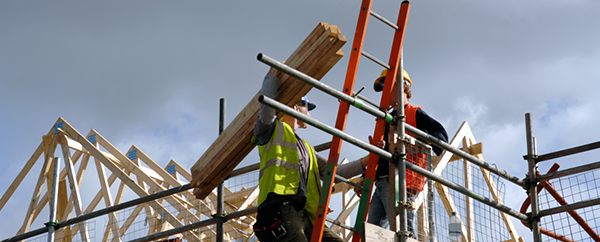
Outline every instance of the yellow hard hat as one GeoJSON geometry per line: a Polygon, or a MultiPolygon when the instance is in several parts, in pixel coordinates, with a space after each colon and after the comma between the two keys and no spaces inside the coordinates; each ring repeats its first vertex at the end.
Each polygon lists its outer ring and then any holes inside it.
{"type": "MultiPolygon", "coordinates": [[[[387,69],[384,69],[381,73],[381,75],[375,80],[374,85],[374,90],[377,92],[379,92],[383,90],[384,83],[385,81],[385,77],[387,74],[387,69]]],[[[412,87],[412,82],[408,74],[404,69],[403,71],[403,78],[408,82],[409,88],[412,87]]]]}

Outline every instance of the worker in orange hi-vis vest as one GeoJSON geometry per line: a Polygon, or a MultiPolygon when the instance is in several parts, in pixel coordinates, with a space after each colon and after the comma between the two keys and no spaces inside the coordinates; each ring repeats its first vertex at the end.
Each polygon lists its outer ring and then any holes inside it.
{"type": "MultiPolygon", "coordinates": [[[[376,173],[375,183],[376,187],[371,200],[367,222],[377,225],[384,228],[389,228],[388,210],[389,186],[389,162],[381,157],[378,162],[378,167],[376,173]]],[[[404,88],[404,108],[406,119],[406,123],[437,138],[442,141],[447,142],[448,136],[443,126],[419,107],[408,103],[411,96],[411,92],[412,82],[407,72],[403,70],[404,88]]],[[[415,195],[423,189],[425,184],[425,178],[412,171],[406,169],[406,182],[407,196],[409,200],[414,200],[415,195]]],[[[407,152],[407,161],[420,166],[426,169],[427,159],[426,154],[407,152]]],[[[394,85],[391,97],[391,115],[395,116],[397,111],[398,89],[398,85],[394,85]]],[[[374,90],[378,92],[382,91],[384,86],[387,69],[384,69],[380,76],[374,81],[374,90]]],[[[407,216],[408,230],[414,234],[413,223],[414,211],[408,211],[407,216]]],[[[388,136],[390,125],[386,124],[384,135],[384,140],[388,141],[388,136]]],[[[433,150],[436,155],[440,155],[442,151],[440,147],[433,146],[433,150]]],[[[389,151],[389,141],[385,145],[385,150],[389,151]]],[[[358,195],[362,191],[357,191],[358,195]]]]}

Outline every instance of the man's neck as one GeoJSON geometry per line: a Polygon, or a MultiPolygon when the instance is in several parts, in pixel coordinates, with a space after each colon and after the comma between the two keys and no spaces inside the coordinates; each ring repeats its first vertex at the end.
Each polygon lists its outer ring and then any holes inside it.
{"type": "Polygon", "coordinates": [[[285,116],[281,121],[287,124],[291,127],[294,132],[296,132],[299,126],[298,125],[295,118],[289,116],[285,116]]]}

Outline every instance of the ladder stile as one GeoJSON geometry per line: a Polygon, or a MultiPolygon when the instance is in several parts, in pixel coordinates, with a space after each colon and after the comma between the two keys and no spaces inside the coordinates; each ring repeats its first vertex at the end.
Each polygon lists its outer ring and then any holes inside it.
{"type": "MultiPolygon", "coordinates": [[[[333,185],[333,177],[336,173],[342,142],[341,138],[333,137],[329,154],[326,172],[327,176],[324,180],[312,234],[311,239],[312,242],[320,242],[322,238],[324,228],[331,194],[333,185]]],[[[343,93],[352,96],[361,54],[369,18],[369,13],[371,12],[372,0],[362,0],[361,7],[359,13],[359,17],[356,28],[355,34],[352,45],[351,53],[343,89],[343,93]]],[[[350,105],[344,102],[340,102],[337,118],[335,127],[341,131],[345,130],[348,113],[350,105]]]]}
{"type": "MultiPolygon", "coordinates": [[[[360,57],[364,56],[388,70],[387,75],[391,77],[395,77],[397,73],[401,72],[400,58],[402,49],[402,45],[406,23],[410,6],[409,1],[403,1],[400,8],[400,12],[398,18],[398,27],[384,18],[371,11],[372,0],[363,0],[360,8],[359,15],[343,89],[343,93],[347,95],[354,95],[353,91],[356,80],[357,71],[360,61],[360,57]],[[394,38],[389,59],[389,64],[386,64],[362,50],[369,18],[370,14],[395,29],[394,38]]],[[[332,140],[326,171],[314,225],[311,238],[311,242],[320,242],[322,239],[332,189],[336,174],[340,151],[341,151],[342,139],[334,136],[332,140]]],[[[353,242],[361,241],[364,237],[364,223],[366,219],[376,172],[379,156],[371,153],[369,159],[365,176],[360,204],[354,229],[353,242]]],[[[340,102],[335,128],[343,132],[345,130],[350,104],[344,102],[340,102]]],[[[385,82],[379,107],[388,107],[390,103],[394,82],[385,82]]],[[[386,121],[378,118],[371,144],[375,145],[378,141],[383,139],[386,121]]]]}

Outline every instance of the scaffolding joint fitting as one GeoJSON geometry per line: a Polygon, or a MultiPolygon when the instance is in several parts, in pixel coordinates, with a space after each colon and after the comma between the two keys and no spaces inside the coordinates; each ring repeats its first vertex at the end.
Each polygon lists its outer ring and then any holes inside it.
{"type": "Polygon", "coordinates": [[[401,201],[398,202],[398,207],[396,209],[397,214],[401,208],[404,207],[408,210],[411,211],[416,209],[415,207],[415,203],[411,201],[405,201],[407,202],[401,201]]]}
{"type": "Polygon", "coordinates": [[[537,178],[539,175],[540,174],[536,174],[536,176],[534,176],[535,181],[532,181],[529,176],[529,173],[527,173],[525,178],[523,179],[524,183],[524,187],[523,187],[527,192],[529,196],[529,190],[533,185],[537,186],[538,185],[537,178]]]}
{"type": "Polygon", "coordinates": [[[537,216],[533,216],[531,212],[530,212],[525,215],[529,218],[525,221],[525,222],[530,229],[531,230],[533,230],[533,223],[535,222],[539,222],[541,220],[541,216],[539,216],[539,213],[537,216]]]}
{"type": "Polygon", "coordinates": [[[398,115],[394,117],[393,124],[394,126],[398,126],[397,125],[399,121],[404,122],[406,122],[406,116],[404,115],[398,115]]]}
{"type": "Polygon", "coordinates": [[[226,220],[227,214],[225,213],[215,213],[217,214],[213,214],[212,217],[218,219],[220,218],[223,219],[223,222],[227,221],[226,220]]]}
{"type": "Polygon", "coordinates": [[[397,140],[409,145],[414,146],[416,143],[416,139],[410,136],[405,134],[405,135],[401,136],[403,137],[398,137],[397,140]]]}
{"type": "Polygon", "coordinates": [[[399,236],[404,236],[408,238],[409,237],[413,237],[414,234],[412,232],[406,231],[398,231],[397,234],[399,236]]]}
{"type": "Polygon", "coordinates": [[[400,164],[398,163],[402,160],[401,159],[405,160],[407,156],[406,153],[401,153],[395,152],[392,156],[392,160],[389,162],[391,162],[395,165],[400,164]]]}
{"type": "Polygon", "coordinates": [[[56,227],[60,224],[57,222],[48,222],[43,224],[47,227],[54,227],[56,230],[56,227]]]}
{"type": "Polygon", "coordinates": [[[527,155],[523,155],[524,160],[528,160],[531,159],[535,161],[536,164],[537,162],[537,160],[539,156],[536,154],[529,154],[527,155]]]}

